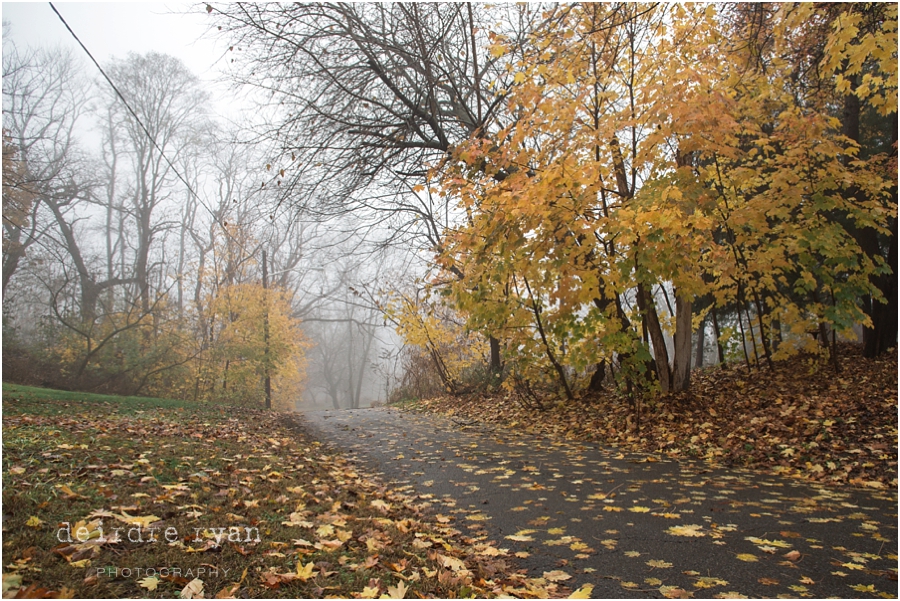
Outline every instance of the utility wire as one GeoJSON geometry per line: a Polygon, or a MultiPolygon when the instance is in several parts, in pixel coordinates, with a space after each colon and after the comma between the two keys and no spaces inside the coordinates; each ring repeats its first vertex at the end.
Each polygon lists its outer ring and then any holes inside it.
{"type": "Polygon", "coordinates": [[[175,174],[184,184],[190,193],[210,214],[223,230],[243,251],[249,255],[256,254],[250,252],[230,233],[225,225],[221,223],[213,210],[209,208],[166,155],[153,136],[112,80],[84,44],[75,33],[53,4],[49,2],[51,8],[75,40],[81,47],[109,84],[145,134],[175,174]]]}

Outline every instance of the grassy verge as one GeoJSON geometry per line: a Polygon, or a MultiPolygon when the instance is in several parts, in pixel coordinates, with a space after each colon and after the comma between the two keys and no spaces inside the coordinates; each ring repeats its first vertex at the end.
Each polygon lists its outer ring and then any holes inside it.
{"type": "Polygon", "coordinates": [[[427,508],[437,500],[383,486],[313,439],[294,416],[232,407],[201,406],[161,399],[109,397],[4,385],[3,412],[3,596],[161,597],[296,597],[461,596],[490,594],[493,575],[511,571],[502,558],[447,526],[429,520],[427,508]]]}
{"type": "Polygon", "coordinates": [[[131,414],[153,408],[187,409],[193,405],[185,401],[143,397],[127,397],[55,390],[3,383],[3,415],[27,414],[32,415],[51,415],[72,412],[74,406],[83,411],[90,408],[94,410],[112,412],[120,414],[131,414]]]}

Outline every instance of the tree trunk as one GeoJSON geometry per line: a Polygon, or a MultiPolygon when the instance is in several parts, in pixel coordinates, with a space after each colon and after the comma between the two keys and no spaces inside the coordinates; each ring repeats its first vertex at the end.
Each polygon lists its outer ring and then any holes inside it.
{"type": "Polygon", "coordinates": [[[721,343],[720,338],[721,335],[716,312],[716,307],[714,304],[711,310],[715,340],[716,342],[718,363],[723,366],[725,362],[724,355],[724,350],[721,343]]]}
{"type": "Polygon", "coordinates": [[[690,384],[691,354],[692,300],[676,291],[676,328],[674,336],[674,358],[672,390],[676,392],[688,390],[690,384]]]}
{"type": "Polygon", "coordinates": [[[704,361],[705,331],[706,318],[704,317],[699,324],[698,337],[696,349],[696,353],[694,363],[695,367],[699,368],[703,366],[704,361]]]}
{"type": "Polygon", "coordinates": [[[661,389],[663,393],[669,392],[672,387],[671,374],[669,369],[668,356],[665,340],[656,309],[654,300],[649,294],[643,284],[638,284],[637,291],[637,300],[639,308],[644,318],[643,322],[646,326],[653,349],[654,358],[661,389]]]}
{"type": "Polygon", "coordinates": [[[601,391],[603,388],[603,382],[605,378],[606,369],[606,365],[605,361],[601,361],[596,364],[594,373],[593,373],[589,384],[588,389],[592,391],[601,391]]]}
{"type": "Polygon", "coordinates": [[[502,373],[502,365],[501,356],[500,341],[493,336],[489,336],[490,352],[490,365],[489,367],[491,374],[498,378],[502,373]]]}
{"type": "MultiPolygon", "coordinates": [[[[863,329],[863,353],[865,357],[872,358],[896,346],[898,333],[897,326],[897,254],[896,241],[898,232],[896,219],[894,219],[888,257],[891,273],[883,275],[873,275],[872,280],[885,297],[885,303],[879,303],[868,295],[863,298],[863,309],[872,321],[872,326],[863,329]]],[[[857,95],[851,92],[845,95],[842,113],[842,134],[860,144],[860,128],[861,102],[857,95]]],[[[873,259],[882,253],[877,232],[871,228],[858,229],[854,227],[850,230],[868,257],[873,259]]],[[[851,90],[855,90],[860,82],[859,74],[849,77],[851,90]]],[[[896,112],[892,135],[895,145],[897,140],[896,112]]]]}

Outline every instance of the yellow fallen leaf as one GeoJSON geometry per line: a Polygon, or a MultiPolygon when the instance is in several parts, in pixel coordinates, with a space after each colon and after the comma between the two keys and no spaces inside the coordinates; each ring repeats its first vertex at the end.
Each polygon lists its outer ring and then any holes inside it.
{"type": "Polygon", "coordinates": [[[153,515],[147,516],[132,516],[123,511],[122,514],[118,514],[111,516],[116,519],[129,525],[135,525],[145,529],[155,522],[161,521],[161,518],[153,515]]]}
{"type": "Polygon", "coordinates": [[[694,537],[704,537],[706,534],[702,530],[703,526],[699,525],[691,525],[672,526],[665,531],[675,536],[694,537]]]}
{"type": "Polygon", "coordinates": [[[37,529],[41,527],[45,523],[41,519],[36,516],[32,516],[26,521],[26,526],[37,529]]]}
{"type": "Polygon", "coordinates": [[[750,562],[754,562],[758,561],[758,559],[755,555],[751,554],[743,553],[744,554],[739,554],[735,557],[741,561],[750,562]]]}
{"type": "Polygon", "coordinates": [[[449,569],[454,572],[458,572],[466,569],[463,561],[454,557],[446,556],[439,556],[439,560],[443,566],[449,569]]]}
{"type": "Polygon", "coordinates": [[[397,599],[401,599],[405,598],[408,588],[404,582],[400,581],[396,586],[388,586],[387,589],[388,598],[397,599]]]}
{"type": "Polygon", "coordinates": [[[649,566],[655,568],[671,568],[673,564],[669,562],[662,560],[650,560],[644,563],[649,566]]]}
{"type": "Polygon", "coordinates": [[[560,570],[552,570],[554,571],[544,572],[543,577],[547,580],[554,582],[559,582],[567,580],[571,578],[571,575],[567,574],[567,573],[560,570]]]}
{"type": "Polygon", "coordinates": [[[316,565],[312,562],[307,563],[309,564],[303,565],[299,561],[296,567],[296,577],[305,582],[313,576],[313,570],[316,565]]]}
{"type": "Polygon", "coordinates": [[[377,588],[366,586],[362,592],[358,593],[360,598],[370,599],[375,598],[378,594],[379,590],[377,588]]]}
{"type": "Polygon", "coordinates": [[[693,593],[690,592],[675,586],[663,586],[659,588],[660,593],[662,593],[664,597],[671,599],[684,599],[692,597],[693,593]]]}
{"type": "Polygon", "coordinates": [[[147,589],[150,591],[155,591],[157,587],[160,580],[156,576],[151,577],[149,576],[137,581],[139,586],[147,589]]]}
{"type": "Polygon", "coordinates": [[[594,585],[590,584],[585,584],[577,590],[572,593],[568,598],[571,599],[591,599],[594,585]]]}

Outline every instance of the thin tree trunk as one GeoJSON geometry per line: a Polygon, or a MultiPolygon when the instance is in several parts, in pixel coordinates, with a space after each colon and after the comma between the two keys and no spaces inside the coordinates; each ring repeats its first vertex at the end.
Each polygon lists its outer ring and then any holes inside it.
{"type": "Polygon", "coordinates": [[[706,319],[705,315],[699,325],[695,359],[694,362],[695,367],[699,368],[703,367],[704,359],[705,331],[706,319]]]}
{"type": "Polygon", "coordinates": [[[649,294],[643,284],[637,284],[637,297],[639,309],[644,317],[643,321],[646,325],[653,349],[654,358],[662,392],[667,394],[672,388],[672,381],[669,366],[667,349],[664,336],[655,307],[655,301],[649,294]]]}
{"type": "Polygon", "coordinates": [[[500,341],[493,336],[489,336],[490,354],[490,371],[497,379],[502,373],[502,365],[501,356],[500,341]]]}
{"type": "Polygon", "coordinates": [[[715,303],[711,310],[714,333],[717,349],[718,363],[723,366],[725,362],[724,351],[720,338],[721,335],[717,317],[716,308],[715,303]]]}
{"type": "Polygon", "coordinates": [[[603,382],[605,378],[606,370],[606,365],[605,361],[601,361],[596,364],[594,373],[593,373],[589,384],[588,389],[595,392],[603,389],[603,382]]]}
{"type": "Polygon", "coordinates": [[[684,295],[680,294],[676,291],[676,328],[674,336],[674,358],[672,390],[676,392],[688,390],[690,384],[691,354],[692,300],[684,295]]]}
{"type": "Polygon", "coordinates": [[[529,285],[528,280],[523,278],[527,290],[532,304],[532,308],[539,334],[544,345],[546,354],[557,373],[566,395],[567,400],[574,400],[574,396],[567,380],[563,366],[558,362],[546,336],[540,314],[541,311],[537,304],[529,285]]]}

